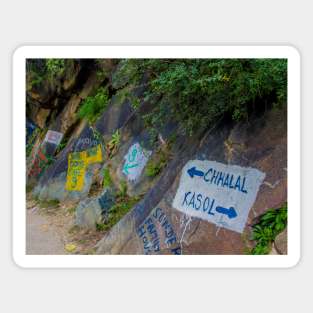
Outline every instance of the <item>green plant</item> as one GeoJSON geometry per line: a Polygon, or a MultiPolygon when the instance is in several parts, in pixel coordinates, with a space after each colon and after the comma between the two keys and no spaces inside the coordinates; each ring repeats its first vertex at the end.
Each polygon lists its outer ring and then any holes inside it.
{"type": "Polygon", "coordinates": [[[104,223],[98,222],[96,224],[96,230],[100,232],[104,231],[109,229],[108,225],[104,223]]]}
{"type": "Polygon", "coordinates": [[[47,74],[52,78],[59,76],[63,74],[65,70],[65,60],[63,59],[46,59],[46,66],[47,74]]]}
{"type": "Polygon", "coordinates": [[[151,163],[147,164],[146,171],[146,175],[149,177],[154,177],[158,175],[162,170],[162,165],[159,163],[149,162],[151,163]]]}
{"type": "Polygon", "coordinates": [[[126,195],[125,194],[124,196],[122,191],[121,193],[117,195],[116,203],[109,209],[108,219],[105,222],[101,223],[96,223],[96,229],[99,231],[106,231],[113,227],[124,215],[126,215],[133,206],[140,201],[141,197],[130,197],[126,195]]]}
{"type": "Polygon", "coordinates": [[[35,143],[35,141],[38,135],[40,135],[40,131],[39,128],[36,128],[32,133],[30,136],[26,145],[26,157],[29,157],[31,154],[31,152],[35,143]]]}
{"type": "Polygon", "coordinates": [[[56,199],[52,199],[50,200],[39,200],[39,206],[42,208],[51,208],[58,207],[60,203],[60,201],[56,199]]]}
{"type": "Polygon", "coordinates": [[[105,220],[104,222],[96,223],[96,229],[99,231],[107,231],[113,226],[140,200],[142,196],[136,196],[132,197],[127,194],[127,185],[126,181],[121,181],[119,190],[116,193],[115,201],[114,205],[111,206],[108,211],[108,216],[105,220]]]}
{"type": "Polygon", "coordinates": [[[119,130],[117,130],[112,134],[112,138],[111,139],[106,146],[107,146],[107,150],[108,158],[112,158],[113,156],[116,152],[120,143],[121,139],[121,135],[119,130]]]}
{"type": "Polygon", "coordinates": [[[106,188],[112,186],[112,177],[111,179],[110,171],[108,167],[105,167],[103,170],[103,188],[106,188]]]}
{"type": "Polygon", "coordinates": [[[27,85],[26,87],[28,91],[35,87],[39,87],[42,83],[48,79],[51,81],[56,78],[60,78],[64,73],[67,65],[65,59],[27,59],[26,64],[26,75],[27,85]]]}
{"type": "Polygon", "coordinates": [[[104,64],[106,60],[100,59],[95,59],[96,71],[97,78],[102,81],[106,78],[108,78],[110,74],[110,67],[105,66],[105,64],[104,64]]]}
{"type": "Polygon", "coordinates": [[[167,159],[164,154],[163,154],[161,158],[158,160],[149,160],[146,166],[146,168],[145,172],[148,177],[154,177],[158,175],[166,165],[167,163],[167,159]]]}
{"type": "Polygon", "coordinates": [[[31,144],[27,144],[26,147],[26,158],[28,158],[31,154],[31,152],[33,148],[33,143],[29,143],[31,144]]]}
{"type": "Polygon", "coordinates": [[[32,89],[34,86],[38,86],[41,84],[45,77],[46,71],[46,63],[45,59],[27,59],[26,62],[26,79],[27,85],[26,87],[28,91],[32,89]]]}
{"type": "Polygon", "coordinates": [[[68,207],[66,210],[66,211],[68,214],[73,215],[76,211],[76,206],[70,206],[72,207],[68,207]]]}
{"type": "Polygon", "coordinates": [[[197,131],[201,131],[214,123],[225,114],[230,114],[235,121],[247,118],[251,104],[266,97],[274,96],[277,103],[284,104],[287,100],[287,59],[282,59],[127,59],[121,61],[114,75],[115,80],[129,85],[138,86],[142,85],[142,78],[149,76],[146,85],[145,100],[154,102],[154,110],[145,116],[146,123],[151,127],[158,128],[167,121],[176,120],[187,134],[191,135],[197,131]]]}
{"type": "Polygon", "coordinates": [[[121,136],[119,130],[117,130],[113,133],[112,138],[112,139],[109,144],[114,146],[118,146],[120,142],[121,136]]]}
{"type": "Polygon", "coordinates": [[[96,73],[96,77],[97,75],[98,80],[102,81],[109,75],[108,71],[106,71],[100,67],[98,67],[96,73]]]}
{"type": "Polygon", "coordinates": [[[63,141],[65,142],[61,142],[58,146],[56,150],[56,154],[57,154],[64,149],[67,144],[67,142],[63,141]]]}
{"type": "Polygon", "coordinates": [[[68,136],[64,136],[61,142],[57,147],[56,152],[55,150],[55,155],[59,154],[66,146],[68,144],[69,138],[68,136]]]}
{"type": "Polygon", "coordinates": [[[26,193],[29,193],[33,190],[34,186],[30,185],[26,185],[26,193]]]}
{"type": "Polygon", "coordinates": [[[107,88],[103,87],[100,87],[94,96],[89,96],[85,99],[83,101],[78,111],[78,114],[79,118],[83,119],[83,118],[87,119],[90,123],[94,123],[96,120],[106,108],[108,104],[109,98],[108,92],[107,88]]]}
{"type": "Polygon", "coordinates": [[[39,195],[37,194],[35,195],[31,194],[32,201],[33,200],[36,202],[40,201],[39,200],[39,195]]]}
{"type": "Polygon", "coordinates": [[[132,108],[135,110],[137,110],[139,108],[140,104],[140,100],[138,98],[134,97],[133,96],[131,103],[132,108]]]}
{"type": "Polygon", "coordinates": [[[43,82],[44,78],[45,77],[39,74],[40,73],[32,72],[30,80],[28,82],[27,86],[27,90],[31,90],[33,87],[37,87],[38,86],[43,82]]]}
{"type": "Polygon", "coordinates": [[[147,163],[145,171],[146,176],[151,177],[155,177],[161,173],[161,172],[166,166],[170,158],[170,147],[167,145],[163,147],[162,146],[157,150],[155,154],[147,163]]]}
{"type": "Polygon", "coordinates": [[[102,142],[103,140],[102,134],[95,128],[93,127],[90,128],[92,129],[94,138],[99,142],[102,142]]]}
{"type": "Polygon", "coordinates": [[[264,254],[269,254],[271,247],[271,243],[275,240],[276,236],[286,228],[287,224],[287,202],[281,208],[277,209],[271,209],[261,216],[258,223],[252,226],[253,230],[251,240],[257,241],[255,247],[251,249],[250,253],[255,255],[264,254]]]}
{"type": "Polygon", "coordinates": [[[47,161],[44,165],[42,172],[42,174],[44,170],[52,164],[55,160],[53,156],[47,155],[46,154],[47,161]]]}
{"type": "Polygon", "coordinates": [[[127,182],[124,180],[123,179],[120,183],[120,188],[118,192],[117,193],[117,197],[119,198],[123,198],[123,200],[126,196],[127,198],[127,191],[128,187],[127,186],[127,182]]]}

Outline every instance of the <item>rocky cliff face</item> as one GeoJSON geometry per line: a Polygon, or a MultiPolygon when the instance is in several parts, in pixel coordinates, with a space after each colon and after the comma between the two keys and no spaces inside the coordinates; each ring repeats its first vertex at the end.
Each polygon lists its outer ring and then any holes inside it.
{"type": "Polygon", "coordinates": [[[251,228],[268,209],[281,207],[287,200],[287,138],[286,109],[273,109],[253,114],[245,121],[235,123],[226,117],[211,125],[204,131],[191,136],[186,136],[175,121],[166,122],[153,137],[142,116],[153,111],[154,103],[144,97],[145,85],[139,88],[125,87],[125,82],[115,80],[116,60],[103,60],[97,63],[91,60],[71,60],[65,71],[50,80],[43,80],[34,87],[29,83],[33,77],[28,76],[27,105],[27,131],[28,137],[27,182],[34,196],[41,200],[58,200],[64,203],[74,203],[76,207],[76,223],[84,227],[104,227],[107,231],[96,247],[99,254],[242,254],[254,244],[250,240],[251,228]],[[95,94],[96,90],[103,85],[109,90],[107,107],[92,124],[79,117],[77,113],[84,99],[95,94]],[[132,95],[140,99],[140,106],[136,109],[132,95]]]}

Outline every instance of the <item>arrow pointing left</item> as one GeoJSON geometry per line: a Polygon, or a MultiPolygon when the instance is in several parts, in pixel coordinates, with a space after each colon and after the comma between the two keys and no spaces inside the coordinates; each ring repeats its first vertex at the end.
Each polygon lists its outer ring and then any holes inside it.
{"type": "Polygon", "coordinates": [[[129,163],[125,162],[124,166],[123,167],[123,171],[127,176],[129,173],[129,171],[127,171],[131,168],[134,168],[138,166],[138,163],[130,165],[129,163]]]}
{"type": "Polygon", "coordinates": [[[196,167],[195,166],[187,170],[187,172],[192,179],[194,176],[198,176],[200,177],[204,176],[204,172],[196,169],[196,167]]]}

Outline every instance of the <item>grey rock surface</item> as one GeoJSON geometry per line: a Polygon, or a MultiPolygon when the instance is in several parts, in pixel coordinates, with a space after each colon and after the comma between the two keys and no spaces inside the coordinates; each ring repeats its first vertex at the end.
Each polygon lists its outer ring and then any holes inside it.
{"type": "Polygon", "coordinates": [[[76,209],[76,224],[82,226],[93,228],[96,228],[96,224],[105,222],[108,218],[109,210],[113,205],[115,203],[115,199],[113,194],[111,190],[105,189],[100,195],[92,198],[88,198],[84,200],[80,201],[76,209]]]}

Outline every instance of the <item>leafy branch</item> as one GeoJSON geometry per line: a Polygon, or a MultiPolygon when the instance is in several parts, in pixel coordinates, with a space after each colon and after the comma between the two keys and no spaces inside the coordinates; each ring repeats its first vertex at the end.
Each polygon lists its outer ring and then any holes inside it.
{"type": "Polygon", "coordinates": [[[256,241],[256,245],[249,253],[256,255],[263,254],[267,254],[270,252],[271,246],[275,239],[277,235],[285,229],[287,225],[287,202],[281,208],[277,209],[271,209],[261,216],[258,223],[252,226],[253,230],[251,240],[256,241]]]}

